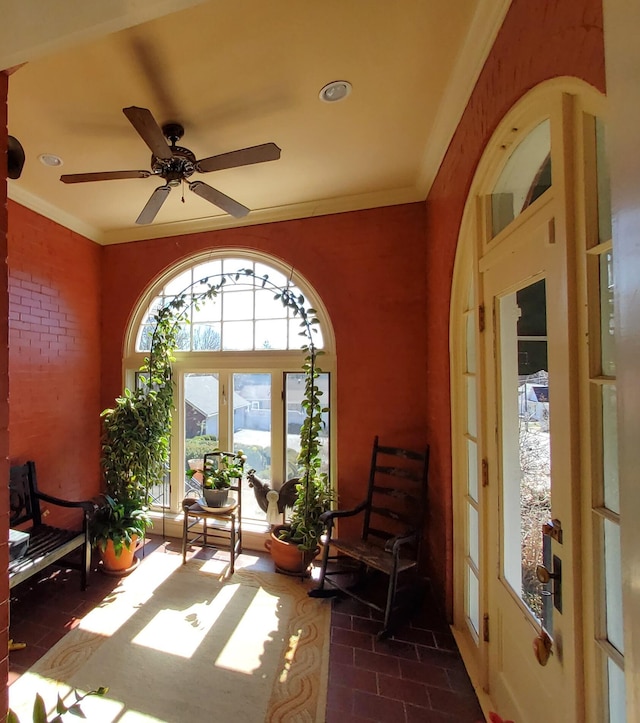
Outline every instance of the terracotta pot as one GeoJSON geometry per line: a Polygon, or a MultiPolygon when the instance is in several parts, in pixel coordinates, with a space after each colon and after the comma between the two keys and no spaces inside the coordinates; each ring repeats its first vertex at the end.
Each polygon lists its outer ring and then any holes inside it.
{"type": "MultiPolygon", "coordinates": [[[[202,470],[204,463],[204,459],[189,459],[188,462],[190,469],[195,470],[202,470]]],[[[194,473],[192,479],[202,484],[203,480],[203,473],[200,471],[194,473]]]]}
{"type": "Polygon", "coordinates": [[[283,525],[277,525],[272,531],[269,539],[265,541],[265,547],[270,553],[275,564],[277,570],[286,573],[300,575],[309,574],[309,569],[312,561],[318,554],[320,549],[318,546],[315,550],[307,551],[301,551],[296,544],[283,540],[279,539],[279,532],[287,527],[283,525]]]}
{"type": "Polygon", "coordinates": [[[123,546],[120,556],[116,556],[113,541],[108,539],[106,548],[103,552],[102,547],[98,547],[104,571],[115,573],[124,573],[131,570],[135,565],[135,552],[137,548],[138,538],[135,534],[129,547],[123,546]]]}

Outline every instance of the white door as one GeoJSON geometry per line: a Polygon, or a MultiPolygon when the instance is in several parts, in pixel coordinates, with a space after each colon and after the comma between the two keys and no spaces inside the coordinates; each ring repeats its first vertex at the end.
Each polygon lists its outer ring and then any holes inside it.
{"type": "Polygon", "coordinates": [[[542,721],[564,723],[575,720],[576,650],[574,584],[574,506],[571,493],[574,475],[572,450],[576,449],[578,431],[573,412],[575,386],[567,296],[566,249],[562,239],[556,239],[556,223],[552,213],[553,203],[547,203],[510,233],[501,237],[498,247],[486,254],[481,263],[481,288],[487,323],[484,335],[486,381],[486,427],[488,474],[488,578],[489,695],[501,715],[522,723],[542,721]],[[538,566],[543,564],[554,578],[542,586],[536,575],[538,566]],[[546,530],[551,534],[543,535],[543,525],[555,520],[546,530]]]}

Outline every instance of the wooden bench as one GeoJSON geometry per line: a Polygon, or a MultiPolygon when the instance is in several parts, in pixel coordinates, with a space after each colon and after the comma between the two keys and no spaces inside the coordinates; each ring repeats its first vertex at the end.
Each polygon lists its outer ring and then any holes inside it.
{"type": "Polygon", "coordinates": [[[94,501],[69,501],[38,491],[35,463],[30,460],[23,465],[12,466],[10,470],[10,527],[14,530],[18,529],[29,534],[28,546],[25,552],[9,562],[10,589],[52,564],[61,564],[61,560],[75,550],[80,551],[80,562],[65,560],[64,565],[81,571],[81,589],[86,589],[91,560],[91,547],[89,539],[89,526],[90,520],[97,507],[94,501]],[[65,508],[80,508],[83,512],[82,530],[69,530],[42,524],[41,502],[65,508]]]}

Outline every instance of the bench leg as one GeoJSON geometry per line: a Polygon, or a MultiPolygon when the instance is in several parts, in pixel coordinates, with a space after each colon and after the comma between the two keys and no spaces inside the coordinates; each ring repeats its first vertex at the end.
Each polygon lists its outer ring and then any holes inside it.
{"type": "Polygon", "coordinates": [[[81,563],[81,588],[83,591],[86,590],[88,583],[88,578],[90,570],[91,562],[91,546],[87,541],[83,546],[82,553],[83,559],[81,563]]]}

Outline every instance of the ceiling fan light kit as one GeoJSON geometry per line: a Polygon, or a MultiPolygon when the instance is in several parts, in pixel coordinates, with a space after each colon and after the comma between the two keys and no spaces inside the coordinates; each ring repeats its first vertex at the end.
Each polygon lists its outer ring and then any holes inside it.
{"type": "Polygon", "coordinates": [[[177,123],[169,123],[160,127],[148,109],[134,106],[122,109],[124,114],[152,152],[150,171],[143,170],[111,171],[61,175],[60,180],[66,184],[157,176],[166,182],[155,189],[136,221],[137,225],[152,223],[172,188],[184,182],[188,184],[191,191],[235,217],[240,218],[247,215],[250,209],[204,182],[187,180],[195,173],[205,173],[280,159],[281,150],[275,143],[267,143],[197,160],[192,151],[187,148],[176,145],[185,132],[183,126],[177,123]]]}

